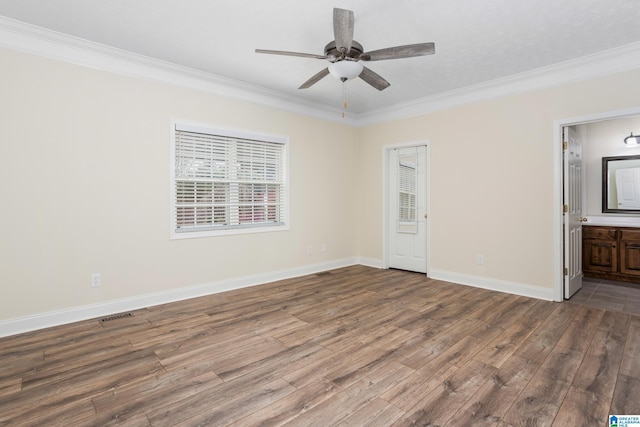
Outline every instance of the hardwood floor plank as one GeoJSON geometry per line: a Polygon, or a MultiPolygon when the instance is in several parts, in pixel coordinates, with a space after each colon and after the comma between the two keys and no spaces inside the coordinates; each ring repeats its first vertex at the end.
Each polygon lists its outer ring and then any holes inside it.
{"type": "Polygon", "coordinates": [[[568,383],[572,383],[576,377],[576,375],[585,357],[584,353],[577,351],[557,346],[550,352],[550,353],[541,366],[536,375],[545,375],[554,380],[560,381],[568,383]]]}
{"type": "Polygon", "coordinates": [[[84,367],[59,373],[47,372],[45,376],[35,377],[24,381],[22,393],[12,395],[0,402],[0,422],[5,415],[13,416],[26,413],[35,405],[43,410],[49,407],[64,407],[71,403],[88,399],[99,392],[103,392],[119,385],[153,376],[164,371],[153,354],[148,352],[136,352],[90,364],[84,367]]]}
{"type": "Polygon", "coordinates": [[[322,346],[331,350],[335,350],[356,344],[363,346],[368,346],[386,349],[395,349],[404,344],[409,333],[408,331],[392,326],[379,326],[372,331],[367,326],[357,328],[326,340],[322,341],[322,346]]]}
{"type": "Polygon", "coordinates": [[[143,348],[147,348],[169,342],[177,342],[191,336],[193,330],[209,329],[211,322],[208,315],[200,313],[199,315],[182,317],[180,323],[172,322],[152,322],[147,330],[141,331],[131,334],[127,337],[134,349],[143,348]]]}
{"type": "Polygon", "coordinates": [[[35,351],[43,354],[45,349],[61,345],[66,342],[82,340],[85,337],[91,337],[103,329],[98,320],[87,320],[57,327],[52,327],[7,337],[0,338],[3,345],[0,348],[0,359],[6,356],[23,354],[35,351]]]}
{"type": "Polygon", "coordinates": [[[15,378],[11,378],[4,380],[0,380],[0,398],[14,394],[20,392],[22,388],[22,379],[18,377],[13,377],[15,378]]]}
{"type": "Polygon", "coordinates": [[[498,327],[503,328],[512,324],[517,319],[530,309],[535,304],[534,300],[524,297],[513,295],[509,295],[503,299],[499,306],[494,306],[494,310],[488,311],[481,317],[474,314],[474,317],[493,327],[498,327]]]}
{"type": "Polygon", "coordinates": [[[227,360],[235,355],[250,354],[253,350],[258,348],[263,349],[279,347],[283,345],[274,339],[258,336],[246,337],[241,335],[239,340],[237,335],[236,339],[224,342],[217,342],[211,338],[197,346],[190,346],[183,348],[177,348],[168,357],[155,353],[158,357],[163,367],[167,370],[171,370],[182,369],[195,361],[206,359],[212,362],[222,363],[219,360],[227,360]]]}
{"type": "MultiPolygon", "coordinates": [[[[214,413],[218,417],[228,417],[227,413],[233,413],[235,417],[240,417],[242,404],[252,405],[258,404],[254,410],[260,409],[264,403],[276,400],[296,390],[292,386],[282,379],[255,377],[248,376],[233,381],[220,383],[213,387],[210,387],[182,399],[172,400],[156,410],[149,411],[147,415],[152,425],[167,426],[177,425],[191,419],[194,425],[197,424],[196,420],[209,419],[214,413]]],[[[234,420],[229,419],[227,424],[234,420]]]]}
{"type": "Polygon", "coordinates": [[[553,421],[559,410],[562,402],[570,387],[570,384],[553,378],[546,375],[535,375],[523,390],[503,417],[502,421],[508,425],[513,426],[551,426],[553,421]]]}
{"type": "Polygon", "coordinates": [[[402,363],[416,370],[420,369],[431,360],[437,360],[446,362],[459,367],[466,364],[470,360],[486,345],[483,341],[467,335],[461,338],[456,342],[452,344],[447,348],[435,348],[429,347],[420,349],[415,352],[409,357],[403,359],[402,363]]]}
{"type": "Polygon", "coordinates": [[[281,399],[245,417],[239,419],[229,424],[229,427],[243,427],[280,426],[294,419],[312,408],[336,395],[341,389],[331,382],[326,380],[313,382],[302,387],[281,399]]]}
{"type": "Polygon", "coordinates": [[[381,395],[381,398],[406,412],[415,406],[427,395],[438,387],[446,380],[455,374],[459,368],[450,364],[443,360],[439,360],[431,363],[416,371],[405,379],[381,395]]]}
{"type": "Polygon", "coordinates": [[[25,374],[34,368],[34,366],[40,366],[44,361],[44,351],[39,351],[29,350],[23,351],[19,350],[7,355],[0,356],[0,382],[8,381],[18,374],[25,374]]]}
{"type": "Polygon", "coordinates": [[[428,425],[442,425],[448,421],[464,404],[495,372],[497,368],[475,361],[471,361],[461,368],[452,376],[441,384],[425,398],[408,411],[407,415],[392,425],[397,426],[428,425]]]}
{"type": "Polygon", "coordinates": [[[87,425],[105,427],[116,426],[139,427],[150,427],[151,425],[146,416],[142,414],[134,414],[133,416],[123,419],[117,416],[95,416],[85,421],[87,424],[81,422],[77,424],[67,424],[70,425],[87,425]]]}
{"type": "Polygon", "coordinates": [[[165,412],[159,417],[150,417],[152,426],[190,427],[196,425],[206,426],[211,425],[227,425],[243,415],[257,411],[281,399],[295,391],[288,383],[279,379],[253,390],[250,394],[237,396],[229,396],[223,401],[214,406],[208,405],[200,399],[193,399],[190,405],[181,407],[178,413],[174,412],[165,412]]]}
{"type": "Polygon", "coordinates": [[[525,342],[528,338],[548,317],[552,311],[556,308],[553,303],[542,301],[537,301],[532,307],[510,325],[505,327],[504,331],[490,342],[474,356],[474,359],[499,368],[514,354],[521,344],[525,342]]]}
{"type": "Polygon", "coordinates": [[[631,377],[634,377],[640,379],[640,316],[630,318],[629,329],[625,342],[625,347],[620,368],[620,374],[631,377]]]}
{"type": "Polygon", "coordinates": [[[240,351],[227,353],[224,357],[215,357],[212,366],[214,372],[220,377],[225,380],[242,374],[245,367],[261,363],[275,356],[289,354],[289,348],[274,340],[271,342],[264,342],[259,345],[252,348],[245,348],[240,351]]]}
{"type": "Polygon", "coordinates": [[[339,322],[328,322],[323,324],[311,324],[282,333],[275,334],[274,337],[287,346],[296,346],[306,344],[316,344],[320,345],[327,341],[331,341],[340,336],[346,333],[357,329],[357,325],[353,323],[348,326],[339,322]]]}
{"type": "Polygon", "coordinates": [[[491,376],[491,380],[486,382],[464,405],[451,419],[448,424],[454,426],[495,426],[497,422],[501,421],[504,415],[521,392],[539,368],[539,364],[533,361],[514,356],[507,361],[496,373],[491,376]]]}
{"type": "Polygon", "coordinates": [[[591,392],[607,398],[612,398],[624,349],[624,345],[628,327],[628,315],[620,313],[606,312],[587,351],[584,361],[573,384],[582,390],[591,392]]]}
{"type": "Polygon", "coordinates": [[[282,374],[282,378],[297,388],[303,387],[311,383],[323,380],[328,373],[336,368],[337,365],[351,355],[352,351],[352,347],[346,347],[337,352],[328,351],[320,353],[319,352],[304,360],[304,363],[300,363],[292,365],[282,374]]]}
{"type": "Polygon", "coordinates": [[[221,370],[219,365],[215,361],[212,365],[212,367],[218,375],[226,381],[250,374],[255,375],[259,372],[264,372],[271,371],[271,373],[289,372],[299,366],[308,363],[312,360],[315,360],[315,356],[322,358],[324,354],[330,354],[324,347],[313,345],[305,345],[294,347],[284,347],[277,351],[271,351],[266,354],[264,353],[257,357],[251,360],[245,360],[244,363],[239,363],[232,367],[227,366],[225,369],[221,370]]]}
{"type": "Polygon", "coordinates": [[[219,385],[223,382],[212,371],[202,372],[195,367],[189,374],[184,372],[161,374],[155,377],[111,389],[95,396],[92,400],[96,413],[102,420],[107,419],[127,420],[132,416],[162,409],[166,405],[178,400],[186,399],[202,391],[219,385]]]}
{"type": "Polygon", "coordinates": [[[56,426],[76,426],[89,425],[92,421],[95,415],[90,399],[83,399],[74,401],[64,404],[60,404],[56,402],[46,403],[38,407],[38,410],[25,410],[13,413],[11,417],[6,417],[4,413],[0,413],[0,425],[27,427],[56,426]]]}
{"type": "Polygon", "coordinates": [[[604,426],[608,425],[608,419],[610,403],[611,400],[590,392],[571,386],[554,421],[554,425],[579,426],[604,426]]]}
{"type": "MultiPolygon", "coordinates": [[[[556,346],[549,353],[544,362],[504,416],[503,421],[512,425],[551,425],[579,369],[584,357],[582,352],[556,346]]],[[[538,358],[534,356],[533,361],[537,362],[538,358]]]]}
{"type": "Polygon", "coordinates": [[[392,405],[381,399],[377,398],[370,401],[354,413],[338,423],[338,427],[384,426],[391,425],[402,416],[404,415],[404,412],[392,405]]]}
{"type": "Polygon", "coordinates": [[[368,375],[331,398],[303,413],[284,425],[288,426],[323,427],[337,424],[355,413],[372,400],[408,377],[413,371],[405,366],[392,362],[383,368],[372,371],[368,375]]]}
{"type": "Polygon", "coordinates": [[[589,346],[597,328],[605,314],[605,310],[597,308],[584,306],[580,308],[575,318],[571,323],[560,340],[557,345],[562,347],[579,351],[586,352],[589,346]]]}
{"type": "Polygon", "coordinates": [[[388,351],[372,349],[368,349],[361,353],[363,355],[355,359],[351,359],[349,363],[343,364],[337,369],[328,373],[325,377],[339,386],[345,388],[358,381],[365,376],[371,371],[379,368],[380,366],[393,360],[393,350],[388,351]]]}
{"type": "Polygon", "coordinates": [[[77,361],[81,364],[88,358],[92,359],[107,358],[112,357],[117,354],[132,352],[132,345],[128,338],[105,336],[98,334],[99,336],[96,340],[66,343],[53,349],[47,349],[44,353],[43,365],[50,368],[55,365],[62,364],[69,370],[71,363],[77,361]]]}
{"type": "Polygon", "coordinates": [[[632,377],[624,375],[619,375],[614,394],[612,400],[610,414],[625,415],[640,415],[640,387],[640,379],[636,377],[632,377]]]}
{"type": "Polygon", "coordinates": [[[577,311],[581,310],[579,306],[566,304],[558,304],[555,309],[531,335],[520,346],[515,352],[515,355],[542,363],[558,342],[571,323],[577,311]]]}

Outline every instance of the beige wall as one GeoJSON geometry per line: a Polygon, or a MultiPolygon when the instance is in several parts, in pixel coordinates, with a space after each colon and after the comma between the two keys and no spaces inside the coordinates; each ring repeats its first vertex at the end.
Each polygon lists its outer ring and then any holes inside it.
{"type": "Polygon", "coordinates": [[[0,50],[0,158],[1,232],[0,255],[0,321],[224,280],[356,258],[355,200],[358,157],[357,130],[350,127],[153,82],[103,72],[7,50],[0,50]],[[284,232],[169,241],[169,153],[170,119],[177,118],[244,130],[288,136],[290,141],[291,209],[291,229],[284,232]],[[91,273],[101,273],[103,286],[93,289],[89,287],[91,273]],[[313,255],[307,255],[307,245],[313,246],[313,255]],[[326,252],[319,251],[322,244],[326,244],[326,252]]]}
{"type": "Polygon", "coordinates": [[[0,253],[0,321],[178,289],[205,283],[290,270],[333,261],[363,259],[378,263],[382,257],[382,146],[427,139],[431,142],[431,270],[545,288],[553,287],[554,219],[553,120],[634,107],[640,97],[640,70],[470,105],[403,120],[355,128],[145,80],[107,73],[7,50],[0,50],[0,159],[1,230],[0,253]],[[169,122],[173,118],[290,137],[291,231],[284,232],[169,241],[169,122]],[[101,272],[103,287],[89,288],[89,274],[101,272]],[[485,255],[485,266],[476,266],[476,254],[485,255]],[[307,245],[313,246],[313,255],[306,255],[307,245]],[[318,250],[326,243],[327,252],[318,250]]]}
{"type": "Polygon", "coordinates": [[[551,288],[558,273],[554,271],[554,222],[558,216],[554,209],[554,121],[634,107],[640,97],[639,70],[558,87],[511,96],[402,120],[370,126],[362,130],[360,148],[362,162],[359,186],[359,206],[366,215],[362,215],[358,232],[358,254],[363,257],[380,258],[382,251],[382,146],[390,144],[429,139],[431,144],[431,269],[433,273],[493,279],[518,285],[551,288]],[[476,265],[477,254],[484,254],[484,266],[476,265]]]}

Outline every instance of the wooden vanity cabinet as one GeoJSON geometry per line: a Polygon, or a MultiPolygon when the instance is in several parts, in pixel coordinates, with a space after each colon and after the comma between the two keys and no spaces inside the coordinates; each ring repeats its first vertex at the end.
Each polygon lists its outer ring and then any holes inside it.
{"type": "Polygon", "coordinates": [[[640,283],[640,228],[635,228],[600,226],[583,226],[583,271],[586,277],[593,277],[614,280],[640,283]]]}

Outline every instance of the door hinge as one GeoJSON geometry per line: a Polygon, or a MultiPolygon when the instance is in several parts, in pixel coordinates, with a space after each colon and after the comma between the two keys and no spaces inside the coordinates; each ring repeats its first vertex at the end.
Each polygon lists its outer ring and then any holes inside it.
{"type": "Polygon", "coordinates": [[[565,266],[564,271],[564,275],[567,276],[569,275],[568,267],[567,269],[565,266]]]}
{"type": "Polygon", "coordinates": [[[565,204],[564,206],[563,204],[563,213],[568,213],[569,211],[569,206],[565,204]]]}
{"type": "Polygon", "coordinates": [[[563,141],[563,149],[565,152],[568,148],[568,143],[567,141],[563,141]]]}

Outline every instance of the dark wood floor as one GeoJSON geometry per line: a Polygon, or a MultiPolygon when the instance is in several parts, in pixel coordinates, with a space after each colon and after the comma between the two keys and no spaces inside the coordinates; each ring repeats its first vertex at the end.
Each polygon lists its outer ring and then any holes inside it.
{"type": "Polygon", "coordinates": [[[554,303],[427,279],[418,274],[358,266],[132,312],[132,316],[103,321],[98,319],[0,339],[0,426],[189,426],[202,425],[225,426],[397,426],[420,425],[478,426],[607,426],[608,414],[640,414],[640,317],[633,314],[573,303],[554,303]]]}

